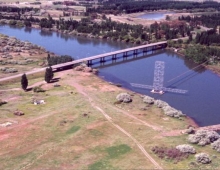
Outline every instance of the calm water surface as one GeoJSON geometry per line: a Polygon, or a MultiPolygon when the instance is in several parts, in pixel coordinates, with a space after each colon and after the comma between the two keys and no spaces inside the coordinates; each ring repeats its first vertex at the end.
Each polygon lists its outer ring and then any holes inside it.
{"type": "MultiPolygon", "coordinates": [[[[193,119],[201,126],[216,124],[220,124],[220,77],[214,74],[210,71],[200,67],[196,70],[190,70],[196,66],[196,65],[183,59],[179,56],[171,52],[163,50],[152,53],[148,53],[145,57],[139,57],[137,60],[130,56],[130,60],[123,62],[123,59],[119,59],[120,62],[111,64],[108,61],[109,65],[101,66],[97,65],[93,66],[100,68],[99,76],[108,81],[121,84],[124,87],[143,94],[149,95],[157,99],[163,100],[167,102],[172,106],[182,111],[193,119]],[[130,86],[130,83],[135,83],[151,85],[153,84],[154,63],[159,60],[165,62],[164,86],[166,87],[182,89],[188,90],[188,93],[184,94],[165,93],[164,95],[152,94],[150,90],[137,88],[130,86]],[[184,73],[186,73],[182,76],[178,76],[184,73]],[[169,81],[176,77],[173,81],[169,81]]],[[[69,37],[61,34],[44,32],[34,29],[30,30],[24,29],[16,29],[5,26],[0,26],[0,32],[7,35],[17,37],[18,39],[27,40],[33,43],[43,46],[48,50],[61,55],[67,54],[77,58],[81,58],[125,48],[129,48],[129,45],[110,41],[87,39],[80,37],[69,37]]]]}
{"type": "Polygon", "coordinates": [[[166,15],[176,13],[174,12],[151,12],[153,13],[148,13],[138,16],[138,18],[140,18],[152,20],[156,20],[165,19],[166,17],[166,15]]]}

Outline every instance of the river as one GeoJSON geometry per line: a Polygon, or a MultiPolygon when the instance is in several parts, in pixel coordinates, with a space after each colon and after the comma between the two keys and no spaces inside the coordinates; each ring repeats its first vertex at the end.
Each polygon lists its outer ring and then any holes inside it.
{"type": "MultiPolygon", "coordinates": [[[[120,84],[124,87],[139,93],[148,95],[158,99],[164,100],[177,109],[181,110],[190,117],[195,120],[195,122],[201,126],[220,124],[220,77],[205,68],[200,67],[196,70],[190,70],[197,65],[186,60],[174,53],[166,50],[161,50],[151,54],[151,51],[144,57],[137,59],[116,63],[112,65],[101,66],[95,65],[100,68],[99,76],[107,81],[108,81],[120,84]],[[154,73],[154,65],[155,61],[164,61],[165,63],[164,86],[167,87],[188,90],[186,94],[165,93],[164,95],[152,94],[150,90],[132,87],[129,83],[137,83],[141,84],[152,85],[154,73]],[[179,77],[178,76],[184,73],[187,73],[179,77]],[[176,77],[178,78],[171,80],[176,77]]],[[[79,37],[69,36],[58,33],[45,32],[37,29],[11,28],[8,26],[0,26],[0,33],[15,37],[22,40],[26,40],[44,47],[49,51],[62,55],[68,54],[75,58],[82,58],[94,55],[117,50],[130,47],[131,45],[113,41],[90,39],[79,37]]]]}
{"type": "Polygon", "coordinates": [[[170,12],[172,11],[168,12],[164,12],[160,11],[162,12],[148,12],[142,15],[136,16],[139,18],[147,19],[152,20],[159,20],[167,18],[166,17],[166,15],[173,14],[176,12],[170,12]]]}

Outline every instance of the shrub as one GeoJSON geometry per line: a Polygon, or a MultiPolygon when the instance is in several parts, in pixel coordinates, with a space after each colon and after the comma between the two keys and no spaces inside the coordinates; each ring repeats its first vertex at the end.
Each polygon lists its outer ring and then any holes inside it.
{"type": "Polygon", "coordinates": [[[196,159],[196,161],[203,164],[207,164],[211,162],[211,159],[210,159],[208,154],[204,153],[200,153],[195,155],[196,159]]]}
{"type": "Polygon", "coordinates": [[[128,103],[132,101],[131,96],[129,94],[125,93],[121,93],[117,95],[116,99],[121,102],[128,103]]]}
{"type": "Polygon", "coordinates": [[[180,161],[187,158],[189,154],[187,153],[182,152],[175,148],[160,147],[156,146],[152,148],[152,150],[159,158],[163,159],[167,159],[176,161],[180,161]]]}
{"type": "Polygon", "coordinates": [[[39,86],[36,87],[35,88],[34,86],[33,91],[37,93],[41,92],[45,92],[46,91],[39,86]]]}
{"type": "Polygon", "coordinates": [[[7,102],[0,99],[0,106],[1,106],[5,104],[7,104],[7,102]]]}
{"type": "Polygon", "coordinates": [[[152,97],[146,96],[143,98],[143,102],[149,104],[154,104],[154,99],[152,97]]]}
{"type": "Polygon", "coordinates": [[[176,150],[177,148],[180,152],[187,153],[195,154],[196,152],[196,151],[193,146],[185,144],[181,145],[176,146],[176,150]]]}
{"type": "Polygon", "coordinates": [[[211,144],[211,147],[218,152],[220,152],[220,139],[217,140],[211,144]]]}
{"type": "Polygon", "coordinates": [[[220,138],[220,136],[217,132],[213,131],[205,130],[199,130],[194,134],[189,135],[188,140],[191,143],[197,144],[202,146],[212,143],[218,139],[220,138]]]}

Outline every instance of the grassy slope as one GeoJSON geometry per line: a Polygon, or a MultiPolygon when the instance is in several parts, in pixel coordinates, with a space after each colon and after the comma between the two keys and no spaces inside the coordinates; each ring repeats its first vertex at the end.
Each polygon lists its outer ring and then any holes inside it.
{"type": "MultiPolygon", "coordinates": [[[[94,102],[108,114],[116,124],[123,128],[139,141],[155,160],[164,168],[171,169],[189,168],[188,164],[195,159],[193,156],[186,160],[175,164],[171,161],[161,160],[151,152],[151,148],[156,145],[162,146],[177,146],[175,145],[186,143],[186,135],[175,137],[161,137],[159,132],[152,129],[129,117],[121,112],[124,111],[140,119],[168,131],[175,129],[183,129],[187,126],[185,122],[170,118],[166,120],[161,110],[151,106],[147,111],[140,111],[139,109],[143,104],[139,95],[135,94],[132,103],[120,105],[121,109],[113,105],[116,95],[124,90],[107,84],[94,76],[76,73],[70,70],[67,75],[63,75],[59,83],[61,86],[57,88],[53,88],[51,84],[46,84],[42,87],[48,90],[44,93],[35,94],[32,92],[15,91],[1,92],[5,99],[16,97],[16,100],[9,101],[9,103],[0,107],[0,123],[7,121],[18,121],[18,127],[6,130],[0,127],[0,137],[10,135],[5,139],[0,141],[0,169],[19,169],[23,167],[34,169],[132,169],[150,169],[154,168],[151,162],[146,158],[133,141],[109,123],[101,113],[92,107],[87,97],[84,96],[71,85],[71,79],[78,83],[88,95],[92,98],[94,102]],[[45,99],[47,105],[40,105],[36,106],[30,103],[33,96],[39,99],[45,99]],[[26,114],[22,117],[16,117],[12,114],[15,109],[22,110],[26,114]],[[84,117],[84,113],[89,114],[84,117]]],[[[215,157],[211,165],[198,165],[202,168],[207,168],[211,169],[219,167],[219,159],[215,157]]],[[[204,151],[210,153],[210,155],[218,155],[218,153],[212,150],[209,145],[205,147],[196,147],[198,152],[204,151]]],[[[30,80],[29,85],[42,80],[41,79],[30,80]]],[[[12,85],[15,87],[20,87],[20,83],[12,85]]]]}

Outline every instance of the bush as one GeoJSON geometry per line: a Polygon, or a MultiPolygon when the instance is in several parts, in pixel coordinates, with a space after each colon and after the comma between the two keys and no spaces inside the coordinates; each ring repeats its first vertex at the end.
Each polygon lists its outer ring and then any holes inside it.
{"type": "Polygon", "coordinates": [[[195,154],[196,152],[196,151],[193,146],[185,144],[181,145],[176,146],[176,150],[177,148],[180,152],[187,153],[195,154]]]}
{"type": "Polygon", "coordinates": [[[41,92],[45,92],[46,91],[39,86],[36,87],[35,88],[34,86],[33,91],[37,93],[41,92]]]}
{"type": "Polygon", "coordinates": [[[194,134],[189,135],[188,140],[191,143],[197,144],[203,146],[207,145],[208,144],[212,143],[218,139],[220,138],[220,136],[217,132],[213,131],[203,130],[199,130],[194,134]]]}
{"type": "Polygon", "coordinates": [[[143,101],[145,103],[150,104],[154,104],[154,99],[153,98],[148,96],[144,96],[143,101]]]}
{"type": "Polygon", "coordinates": [[[1,106],[5,104],[7,104],[7,102],[0,99],[0,106],[1,106]]]}
{"type": "Polygon", "coordinates": [[[152,148],[153,153],[155,153],[159,158],[164,159],[168,159],[178,161],[180,161],[187,158],[189,154],[187,153],[182,152],[175,148],[160,147],[156,146],[152,148]]]}
{"type": "Polygon", "coordinates": [[[121,102],[128,103],[132,101],[132,100],[130,95],[126,93],[121,93],[119,94],[118,94],[116,98],[118,102],[119,101],[121,102]]]}
{"type": "Polygon", "coordinates": [[[203,164],[207,164],[211,162],[211,159],[210,159],[208,154],[204,153],[200,153],[195,155],[196,159],[196,161],[203,164]]]}
{"type": "Polygon", "coordinates": [[[211,147],[218,152],[220,152],[220,139],[217,140],[211,144],[211,147]]]}

